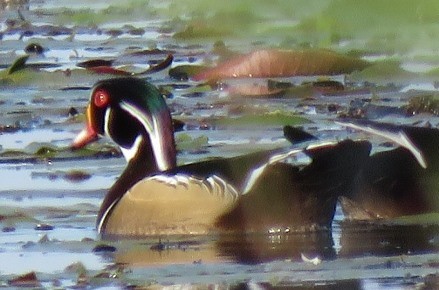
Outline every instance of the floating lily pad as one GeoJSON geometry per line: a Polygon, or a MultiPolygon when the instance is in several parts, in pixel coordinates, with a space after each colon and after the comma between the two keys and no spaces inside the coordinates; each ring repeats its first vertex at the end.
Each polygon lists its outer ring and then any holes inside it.
{"type": "Polygon", "coordinates": [[[207,68],[206,66],[194,65],[181,65],[170,69],[169,72],[169,76],[174,79],[181,80],[186,80],[198,74],[207,68]]]}
{"type": "Polygon", "coordinates": [[[14,62],[10,67],[7,72],[8,75],[10,75],[25,68],[26,66],[26,61],[28,60],[29,56],[30,55],[27,55],[20,57],[14,61],[14,62]]]}
{"type": "Polygon", "coordinates": [[[363,69],[370,65],[367,61],[342,55],[328,50],[283,50],[267,49],[265,50],[258,50],[245,55],[236,57],[224,62],[213,68],[201,72],[192,77],[196,80],[212,80],[234,78],[248,78],[281,77],[296,76],[319,75],[327,75],[344,74],[363,69]]]}
{"type": "Polygon", "coordinates": [[[176,142],[177,150],[180,151],[196,151],[208,145],[208,137],[203,135],[193,138],[188,134],[184,133],[183,133],[176,136],[176,142]]]}
{"type": "Polygon", "coordinates": [[[349,77],[350,80],[359,81],[365,81],[377,84],[398,83],[402,82],[406,82],[410,79],[412,81],[420,76],[414,73],[409,72],[401,68],[400,62],[391,60],[377,62],[361,71],[353,72],[349,77]]]}
{"type": "Polygon", "coordinates": [[[8,285],[10,286],[17,287],[22,287],[37,288],[41,287],[41,284],[37,277],[36,273],[34,272],[30,272],[14,278],[8,281],[8,285]]]}
{"type": "Polygon", "coordinates": [[[439,115],[439,95],[435,94],[431,94],[429,95],[424,95],[412,97],[409,101],[409,103],[406,107],[407,113],[411,115],[413,115],[421,113],[428,113],[436,115],[439,115]]]}
{"type": "Polygon", "coordinates": [[[309,120],[303,117],[284,112],[278,112],[269,113],[258,115],[246,115],[239,117],[218,118],[210,121],[216,126],[239,127],[243,127],[266,126],[278,126],[281,128],[286,125],[294,126],[303,124],[311,122],[309,120]]]}

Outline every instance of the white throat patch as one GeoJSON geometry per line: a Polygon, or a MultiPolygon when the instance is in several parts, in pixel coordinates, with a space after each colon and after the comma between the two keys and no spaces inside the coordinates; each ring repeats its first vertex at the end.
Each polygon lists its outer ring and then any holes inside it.
{"type": "Polygon", "coordinates": [[[160,127],[156,118],[154,115],[150,116],[147,116],[141,112],[138,108],[126,102],[121,102],[120,107],[138,120],[149,134],[152,145],[153,152],[156,159],[157,165],[160,171],[164,171],[171,168],[173,166],[168,161],[163,150],[164,146],[162,138],[161,139],[163,128],[160,127]]]}
{"type": "Polygon", "coordinates": [[[136,156],[143,138],[141,135],[138,135],[135,140],[131,148],[126,148],[120,147],[121,150],[123,155],[127,162],[128,162],[136,156]]]}

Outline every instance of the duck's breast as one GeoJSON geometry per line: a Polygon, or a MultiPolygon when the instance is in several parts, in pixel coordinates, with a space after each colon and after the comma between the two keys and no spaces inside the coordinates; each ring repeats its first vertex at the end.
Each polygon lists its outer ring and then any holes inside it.
{"type": "Polygon", "coordinates": [[[205,234],[215,230],[215,223],[219,217],[232,209],[238,200],[238,193],[233,187],[217,176],[212,176],[202,179],[180,174],[171,176],[159,175],[146,178],[136,184],[120,199],[101,224],[100,232],[105,234],[118,235],[143,236],[178,234],[205,234]]]}

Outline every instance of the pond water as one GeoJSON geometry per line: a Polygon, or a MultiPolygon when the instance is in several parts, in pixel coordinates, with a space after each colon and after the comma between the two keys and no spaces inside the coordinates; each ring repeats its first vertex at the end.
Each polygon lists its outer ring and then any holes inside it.
{"type": "MultiPolygon", "coordinates": [[[[301,116],[310,121],[299,125],[321,138],[330,140],[356,136],[333,122],[339,115],[359,112],[370,119],[411,124],[420,123],[439,124],[438,116],[428,110],[408,118],[404,108],[414,97],[437,94],[438,88],[434,74],[424,74],[439,65],[436,47],[427,43],[424,50],[364,49],[362,42],[374,43],[373,34],[329,43],[307,39],[291,40],[288,30],[331,6],[331,1],[324,1],[299,9],[303,14],[285,15],[275,9],[264,14],[266,24],[258,23],[261,11],[249,9],[255,29],[243,25],[248,37],[211,31],[191,38],[179,38],[174,36],[200,15],[197,5],[188,0],[185,10],[173,1],[132,1],[122,4],[118,1],[71,1],[31,0],[24,4],[0,2],[0,210],[0,287],[96,288],[109,289],[145,287],[220,288],[377,289],[435,289],[439,284],[439,225],[434,223],[388,224],[353,223],[345,220],[340,208],[336,212],[332,231],[320,233],[268,233],[241,235],[178,237],[153,237],[145,239],[101,239],[95,229],[95,220],[102,198],[124,169],[125,162],[114,144],[105,138],[85,153],[72,152],[67,148],[83,125],[83,113],[89,97],[89,88],[98,80],[112,76],[92,73],[76,65],[81,62],[93,59],[111,59],[116,67],[138,72],[160,62],[172,51],[174,59],[171,67],[188,64],[215,64],[222,56],[213,51],[214,43],[221,39],[232,52],[249,52],[257,48],[280,47],[286,43],[294,49],[305,44],[344,52],[363,49],[363,59],[376,61],[389,59],[401,62],[401,71],[380,73],[321,77],[286,77],[275,80],[298,85],[323,79],[341,82],[345,89],[328,93],[306,87],[282,96],[247,96],[228,89],[267,80],[229,80],[218,86],[171,78],[166,70],[140,76],[163,88],[174,117],[186,123],[184,129],[176,135],[191,141],[180,141],[179,164],[221,156],[235,156],[254,150],[290,146],[283,136],[282,121],[253,125],[248,123],[230,124],[217,121],[235,116],[277,112],[301,116]],[[44,49],[44,54],[30,56],[25,69],[8,77],[7,70],[18,57],[25,55],[25,47],[31,43],[40,43],[44,49]],[[37,279],[20,284],[14,278],[35,271],[37,279]],[[183,9],[180,15],[171,9],[183,9]]],[[[236,14],[210,1],[214,12],[236,14]]],[[[381,151],[383,140],[372,138],[371,142],[381,151]]],[[[389,36],[397,47],[398,39],[389,36]]]]}

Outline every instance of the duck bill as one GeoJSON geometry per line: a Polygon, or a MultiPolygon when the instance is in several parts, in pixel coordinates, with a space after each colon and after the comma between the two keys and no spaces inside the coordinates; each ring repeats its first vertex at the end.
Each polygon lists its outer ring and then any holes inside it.
{"type": "Polygon", "coordinates": [[[93,127],[90,121],[90,109],[88,106],[86,114],[87,124],[85,128],[77,135],[73,142],[71,146],[72,149],[79,149],[84,147],[88,144],[94,141],[98,138],[98,135],[96,131],[93,127]]]}

